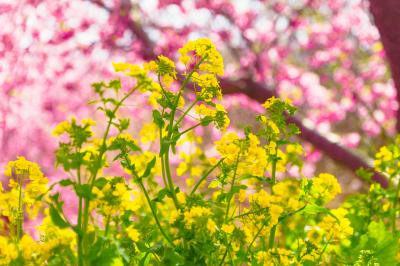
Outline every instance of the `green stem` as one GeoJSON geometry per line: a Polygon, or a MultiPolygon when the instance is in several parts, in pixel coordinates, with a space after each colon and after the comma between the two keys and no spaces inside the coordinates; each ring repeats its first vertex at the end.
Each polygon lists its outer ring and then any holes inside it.
{"type": "Polygon", "coordinates": [[[272,249],[274,245],[275,235],[276,233],[277,225],[274,225],[271,230],[270,232],[269,239],[269,249],[272,249]]]}
{"type": "Polygon", "coordinates": [[[250,243],[247,249],[245,257],[246,259],[250,251],[252,246],[258,237],[265,225],[266,225],[267,221],[264,221],[264,222],[258,230],[257,232],[250,243]]]}
{"type": "Polygon", "coordinates": [[[225,215],[225,223],[227,220],[229,215],[230,205],[233,197],[232,192],[234,185],[237,174],[237,171],[241,149],[240,149],[237,156],[235,166],[234,174],[231,181],[229,195],[230,195],[228,199],[227,207],[225,215]]]}
{"type": "Polygon", "coordinates": [[[105,230],[105,235],[107,238],[109,230],[110,227],[111,215],[110,213],[107,217],[106,221],[105,230]]]}
{"type": "MultiPolygon", "coordinates": [[[[163,180],[164,184],[165,189],[166,188],[170,186],[169,185],[167,181],[166,176],[165,165],[164,158],[165,157],[161,156],[162,175],[163,180]]],[[[160,146],[161,148],[162,142],[162,138],[163,138],[162,134],[162,130],[160,127],[159,132],[160,140],[159,138],[160,146]]]]}
{"type": "Polygon", "coordinates": [[[176,125],[179,125],[180,123],[184,118],[196,104],[198,102],[197,98],[188,108],[176,122],[176,125]]]}
{"type": "MultiPolygon", "coordinates": [[[[82,226],[82,208],[83,200],[81,196],[79,196],[78,218],[77,226],[78,230],[77,237],[77,241],[78,247],[77,245],[78,253],[78,265],[81,266],[83,265],[83,245],[82,230],[81,232],[82,226]]],[[[78,183],[80,186],[81,184],[81,166],[79,166],[77,171],[78,183]]]]}
{"type": "MultiPolygon", "coordinates": [[[[196,65],[193,69],[187,76],[183,82],[181,87],[180,88],[173,105],[171,109],[170,117],[168,127],[168,131],[167,140],[170,141],[173,133],[174,123],[175,116],[180,96],[190,80],[190,79],[194,72],[203,61],[205,59],[201,59],[196,65]]],[[[176,209],[179,210],[181,209],[179,202],[177,200],[176,194],[175,192],[174,185],[170,168],[169,156],[170,148],[170,144],[167,144],[166,151],[164,155],[163,154],[164,160],[164,165],[168,183],[169,184],[170,192],[172,196],[176,209]]],[[[159,144],[162,145],[162,143],[159,144]]]]}
{"type": "Polygon", "coordinates": [[[17,222],[17,241],[19,241],[20,240],[22,236],[23,226],[23,218],[22,203],[23,205],[22,198],[22,181],[23,177],[16,177],[18,178],[19,186],[19,196],[18,203],[17,222]]]}
{"type": "MultiPolygon", "coordinates": [[[[273,188],[276,182],[276,168],[277,160],[275,157],[272,162],[272,166],[271,179],[272,179],[271,186],[271,193],[273,196],[273,188]]],[[[270,232],[269,241],[269,249],[272,249],[274,245],[275,236],[276,232],[277,224],[273,226],[270,232]]],[[[276,150],[275,153],[276,155],[276,150]]]]}
{"type": "MultiPolygon", "coordinates": [[[[125,100],[137,90],[140,87],[138,86],[129,91],[115,106],[109,118],[106,130],[103,136],[102,142],[100,150],[96,164],[98,166],[91,176],[89,180],[90,184],[90,193],[91,193],[97,177],[99,171],[101,167],[101,162],[106,151],[107,150],[106,145],[107,138],[113,121],[114,116],[125,100]]],[[[88,226],[89,220],[90,199],[86,198],[84,202],[84,207],[82,221],[82,228],[81,232],[82,236],[82,244],[83,244],[81,257],[85,257],[87,253],[87,244],[86,234],[88,226]]],[[[84,260],[83,265],[87,265],[90,263],[84,260]]]]}
{"type": "Polygon", "coordinates": [[[187,129],[179,133],[179,136],[181,136],[190,131],[201,125],[201,123],[199,123],[195,125],[191,127],[190,127],[187,129]]]}
{"type": "Polygon", "coordinates": [[[169,156],[169,146],[166,153],[164,156],[165,164],[165,168],[167,176],[167,182],[168,180],[169,187],[175,206],[177,209],[178,210],[182,209],[177,199],[176,193],[175,191],[174,184],[172,178],[170,167],[169,156]]]}
{"type": "Polygon", "coordinates": [[[225,252],[219,265],[221,265],[219,266],[223,265],[224,262],[229,251],[229,248],[231,244],[232,240],[230,241],[229,242],[226,248],[225,252]]]}
{"type": "Polygon", "coordinates": [[[210,173],[220,165],[224,159],[220,159],[217,163],[208,170],[198,181],[195,185],[191,192],[191,195],[193,195],[196,191],[200,185],[210,174],[210,173]]]}
{"type": "Polygon", "coordinates": [[[393,200],[393,207],[392,224],[392,232],[395,233],[397,232],[396,224],[397,212],[397,205],[399,200],[400,188],[400,181],[399,181],[396,188],[395,196],[393,200]]]}
{"type": "Polygon", "coordinates": [[[143,183],[141,179],[136,177],[137,178],[137,182],[142,190],[145,196],[152,213],[158,227],[161,233],[168,242],[173,246],[175,246],[174,245],[170,238],[165,232],[162,227],[158,217],[154,208],[154,206],[153,206],[147,191],[145,188],[143,183]]]}

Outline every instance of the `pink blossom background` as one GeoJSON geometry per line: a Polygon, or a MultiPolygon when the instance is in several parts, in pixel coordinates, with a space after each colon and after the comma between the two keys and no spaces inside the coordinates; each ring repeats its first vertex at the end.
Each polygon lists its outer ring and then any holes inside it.
{"type": "MultiPolygon", "coordinates": [[[[82,117],[95,115],[95,108],[87,104],[93,97],[90,83],[115,77],[111,70],[111,61],[125,61],[139,63],[161,53],[177,59],[176,50],[188,40],[200,37],[209,37],[215,42],[225,58],[226,72],[224,79],[235,82],[250,79],[275,91],[281,96],[291,98],[299,108],[299,116],[305,125],[314,129],[332,141],[354,150],[368,160],[377,148],[394,134],[394,117],[397,105],[393,83],[390,78],[378,32],[368,11],[368,2],[360,0],[275,0],[195,1],[153,0],[149,1],[105,0],[82,1],[78,0],[7,0],[0,0],[0,128],[1,165],[19,155],[25,155],[28,159],[38,162],[46,173],[53,178],[62,178],[63,173],[55,171],[53,152],[57,145],[57,140],[50,136],[51,129],[59,122],[71,115],[82,117]]],[[[236,95],[227,97],[226,103],[232,116],[233,128],[251,121],[252,114],[259,110],[259,104],[243,95],[236,95]]],[[[341,173],[337,166],[311,145],[305,142],[307,153],[304,174],[310,175],[317,170],[332,170],[341,173]]],[[[138,119],[147,117],[148,110],[136,105],[126,112],[138,119]]]]}

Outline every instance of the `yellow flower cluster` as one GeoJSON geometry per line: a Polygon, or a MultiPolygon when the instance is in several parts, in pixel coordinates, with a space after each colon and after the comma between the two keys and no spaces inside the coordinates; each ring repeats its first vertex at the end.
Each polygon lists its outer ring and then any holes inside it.
{"type": "MultiPolygon", "coordinates": [[[[73,126],[77,124],[77,121],[75,117],[71,117],[69,120],[71,121],[63,121],[56,125],[52,132],[52,135],[56,137],[60,136],[65,133],[66,133],[70,134],[73,126]]],[[[84,118],[86,119],[82,119],[80,124],[84,127],[88,128],[96,125],[96,122],[93,120],[89,118],[84,118]]]]}
{"type": "Polygon", "coordinates": [[[353,234],[353,230],[350,220],[346,218],[347,212],[344,208],[340,208],[330,211],[334,216],[326,215],[318,225],[318,227],[324,230],[326,234],[326,240],[338,240],[342,241],[347,240],[347,238],[353,234]]]}
{"type": "Polygon", "coordinates": [[[267,266],[271,266],[280,265],[285,266],[292,265],[296,262],[292,253],[288,250],[281,248],[277,248],[269,251],[259,251],[256,256],[257,257],[257,261],[260,265],[267,266]]]}
{"type": "Polygon", "coordinates": [[[337,194],[341,193],[341,187],[337,180],[333,175],[326,173],[322,173],[315,178],[311,180],[313,180],[312,187],[310,193],[313,198],[321,202],[321,204],[324,204],[332,200],[337,194]]]}
{"type": "Polygon", "coordinates": [[[10,177],[8,185],[10,189],[9,191],[4,191],[2,187],[0,187],[0,198],[2,203],[0,206],[1,213],[9,218],[12,223],[19,217],[18,211],[23,211],[24,207],[31,218],[33,218],[37,216],[39,210],[42,206],[41,202],[36,199],[48,190],[48,179],[43,174],[37,164],[29,161],[20,155],[17,160],[8,162],[4,171],[5,176],[10,177]],[[19,200],[21,197],[21,203],[19,200]]]}
{"type": "Polygon", "coordinates": [[[400,137],[398,137],[395,144],[390,144],[386,146],[381,147],[379,151],[379,152],[376,153],[374,163],[374,168],[378,171],[386,174],[390,177],[392,177],[399,173],[400,165],[400,150],[399,146],[400,142],[400,137]]]}
{"type": "Polygon", "coordinates": [[[58,248],[68,247],[73,250],[76,248],[76,237],[75,233],[72,229],[68,228],[62,229],[53,224],[46,209],[46,215],[41,224],[37,227],[40,234],[40,239],[43,244],[42,249],[42,254],[44,260],[51,258],[52,254],[52,250],[58,248]]]}
{"type": "Polygon", "coordinates": [[[171,84],[175,79],[176,81],[176,72],[175,63],[167,57],[160,55],[158,57],[156,61],[151,61],[147,63],[144,64],[144,69],[148,70],[153,71],[156,73],[161,77],[163,83],[166,88],[169,88],[171,84]]]}
{"type": "Polygon", "coordinates": [[[139,133],[140,139],[142,143],[147,143],[152,142],[156,140],[158,136],[158,129],[157,125],[152,122],[151,123],[147,123],[142,126],[142,128],[139,133]]]}
{"type": "Polygon", "coordinates": [[[229,120],[228,114],[224,106],[220,104],[216,104],[214,109],[204,104],[199,104],[201,105],[196,105],[195,108],[196,113],[200,116],[200,119],[209,118],[211,118],[214,123],[218,129],[220,129],[224,130],[228,127],[230,123],[230,118],[229,120]]]}
{"type": "Polygon", "coordinates": [[[266,151],[260,146],[260,142],[257,136],[251,133],[248,136],[248,140],[246,144],[244,139],[240,139],[236,133],[232,132],[227,132],[229,133],[224,134],[221,139],[215,142],[216,149],[219,153],[224,159],[224,163],[235,166],[237,162],[237,175],[252,174],[258,176],[262,176],[266,170],[268,162],[267,157],[266,151]]]}
{"type": "MultiPolygon", "coordinates": [[[[76,192],[79,203],[76,217],[68,215],[58,194],[41,197],[47,190],[47,180],[38,166],[22,157],[8,163],[5,173],[10,179],[8,191],[0,187],[0,213],[8,219],[0,222],[0,265],[17,265],[21,260],[25,265],[91,264],[89,258],[97,254],[110,256],[109,265],[135,264],[141,261],[148,264],[168,264],[166,260],[182,260],[185,265],[294,265],[335,264],[341,248],[350,247],[350,240],[361,236],[354,233],[351,221],[356,212],[346,205],[332,210],[324,206],[341,192],[341,187],[334,175],[323,173],[311,179],[297,179],[282,175],[290,166],[301,164],[302,146],[290,142],[297,129],[288,126],[287,117],[296,110],[289,102],[272,97],[263,104],[266,112],[257,118],[261,125],[256,132],[247,127],[242,136],[232,131],[224,132],[209,150],[201,137],[195,135],[194,128],[214,123],[218,129],[226,129],[230,121],[225,107],[212,101],[221,98],[221,91],[217,76],[223,75],[223,59],[208,38],[189,42],[179,50],[180,60],[186,68],[181,90],[165,90],[178,78],[174,62],[163,55],[141,66],[127,63],[113,63],[114,69],[135,78],[142,91],[148,94],[150,103],[155,107],[152,113],[152,122],[143,125],[138,134],[139,141],[126,131],[130,124],[118,116],[117,107],[111,114],[108,105],[122,106],[118,99],[104,98],[102,92],[98,93],[110,122],[103,140],[93,137],[90,128],[95,122],[87,118],[78,123],[74,117],[56,126],[53,135],[69,134],[71,142],[61,143],[57,155],[58,161],[68,173],[76,174],[76,178],[65,179],[57,183],[76,192]],[[43,220],[38,228],[40,242],[23,232],[21,225],[25,212],[34,216],[43,209],[43,220]],[[127,174],[123,176],[104,176],[110,157],[119,160],[127,174]],[[185,110],[184,89],[189,84],[194,85],[196,96],[185,110]],[[39,198],[43,198],[50,208],[45,210],[39,198]],[[216,157],[208,157],[208,151],[218,153],[216,157]],[[193,118],[198,124],[186,123],[193,118]],[[154,82],[155,73],[159,81],[154,82]],[[53,261],[54,256],[61,256],[53,261]]],[[[399,149],[393,146],[385,146],[376,156],[375,167],[391,175],[398,167],[399,149]]],[[[370,194],[380,194],[384,189],[373,184],[370,194]]]]}
{"type": "Polygon", "coordinates": [[[188,210],[187,210],[183,213],[185,225],[186,228],[191,228],[191,227],[195,222],[197,218],[202,218],[210,216],[212,214],[210,209],[206,207],[199,206],[195,206],[188,210]]]}
{"type": "Polygon", "coordinates": [[[139,241],[140,234],[139,231],[132,226],[129,226],[126,230],[129,238],[133,241],[135,242],[139,241]]]}
{"type": "Polygon", "coordinates": [[[140,198],[136,198],[132,191],[127,186],[122,178],[106,177],[107,182],[101,189],[97,187],[93,187],[93,193],[96,197],[96,201],[94,199],[92,207],[94,208],[104,216],[110,216],[121,215],[125,212],[129,210],[133,212],[137,210],[141,207],[141,202],[140,198]]]}
{"type": "MultiPolygon", "coordinates": [[[[160,158],[155,153],[148,151],[138,154],[133,154],[129,156],[130,164],[135,165],[135,169],[136,173],[140,176],[143,175],[149,162],[155,157],[157,158],[156,165],[152,168],[151,173],[151,175],[155,175],[161,173],[161,165],[160,158]]],[[[124,168],[124,169],[127,173],[132,174],[129,170],[124,168]]]]}
{"type": "Polygon", "coordinates": [[[283,213],[284,209],[280,206],[281,202],[276,202],[276,200],[275,196],[271,195],[267,192],[265,190],[261,190],[256,193],[250,195],[249,198],[249,202],[254,205],[255,203],[255,209],[260,208],[265,209],[263,208],[268,208],[268,211],[270,220],[268,228],[269,227],[270,228],[278,223],[278,220],[281,214],[283,213]]]}
{"type": "Polygon", "coordinates": [[[217,50],[215,46],[210,39],[204,38],[191,41],[187,42],[184,46],[178,50],[180,56],[179,60],[184,64],[188,66],[190,64],[196,64],[200,63],[199,68],[202,71],[221,76],[224,74],[223,62],[223,58],[217,50]]]}

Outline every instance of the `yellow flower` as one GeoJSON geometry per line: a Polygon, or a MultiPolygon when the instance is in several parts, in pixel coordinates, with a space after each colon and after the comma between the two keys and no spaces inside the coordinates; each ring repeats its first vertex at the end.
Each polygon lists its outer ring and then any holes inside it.
{"type": "Polygon", "coordinates": [[[211,210],[208,208],[200,206],[194,206],[189,210],[185,211],[183,215],[184,215],[185,226],[188,228],[195,222],[196,218],[211,215],[211,210]]]}
{"type": "Polygon", "coordinates": [[[148,124],[144,124],[139,134],[142,143],[147,143],[156,140],[159,131],[157,125],[153,123],[146,123],[148,124]]]}
{"type": "Polygon", "coordinates": [[[201,116],[211,116],[211,117],[215,116],[216,111],[210,108],[203,104],[199,104],[201,105],[196,105],[195,109],[196,113],[200,115],[201,116]]]}
{"type": "Polygon", "coordinates": [[[223,224],[221,228],[221,230],[228,234],[230,234],[234,231],[235,227],[234,225],[230,224],[231,225],[225,224],[223,224]]]}
{"type": "Polygon", "coordinates": [[[211,234],[215,233],[217,227],[216,226],[215,222],[213,220],[209,218],[207,221],[207,229],[211,234]]]}
{"type": "Polygon", "coordinates": [[[201,60],[203,60],[199,67],[200,70],[206,72],[222,76],[224,73],[223,59],[221,55],[217,50],[215,46],[210,39],[203,38],[196,40],[187,42],[184,46],[177,51],[181,54],[180,55],[179,59],[183,64],[187,65],[193,62],[197,63],[201,60]],[[194,52],[194,57],[190,57],[192,52],[194,52]]]}
{"type": "Polygon", "coordinates": [[[264,251],[261,251],[257,252],[257,261],[259,264],[266,265],[273,265],[272,260],[271,262],[270,254],[269,256],[268,252],[264,251]]]}
{"type": "Polygon", "coordinates": [[[241,202],[241,203],[245,201],[247,196],[246,194],[246,190],[242,189],[239,191],[239,202],[241,202]]]}
{"type": "Polygon", "coordinates": [[[237,143],[239,139],[239,138],[236,133],[232,132],[227,132],[229,133],[224,134],[220,140],[215,142],[216,146],[216,150],[221,154],[221,156],[225,158],[224,162],[228,164],[233,164],[236,162],[238,154],[240,150],[240,146],[237,143]]]}
{"type": "Polygon", "coordinates": [[[127,231],[128,236],[131,240],[135,242],[139,241],[140,234],[139,231],[132,226],[129,226],[126,231],[127,231]]]}
{"type": "Polygon", "coordinates": [[[283,211],[283,208],[277,205],[271,205],[269,211],[271,218],[271,224],[275,224],[274,225],[278,223],[278,220],[280,215],[283,211]]]}
{"type": "Polygon", "coordinates": [[[326,215],[323,219],[318,225],[321,228],[328,234],[327,238],[329,238],[333,237],[340,240],[345,240],[350,236],[353,234],[353,228],[351,227],[351,223],[349,219],[345,217],[347,214],[347,210],[346,210],[342,208],[338,208],[338,209],[331,210],[331,213],[335,216],[326,215]]]}
{"type": "Polygon", "coordinates": [[[182,176],[188,169],[188,165],[184,162],[181,162],[178,167],[177,166],[176,172],[178,176],[182,176]]]}
{"type": "Polygon", "coordinates": [[[321,200],[323,204],[324,204],[332,200],[337,194],[341,193],[341,187],[337,180],[333,175],[326,173],[321,173],[321,174],[313,179],[313,184],[310,192],[312,197],[318,200],[321,200]]]}
{"type": "Polygon", "coordinates": [[[179,192],[176,194],[178,202],[181,204],[185,204],[186,202],[186,197],[185,193],[184,193],[180,191],[181,192],[179,192]]]}
{"type": "Polygon", "coordinates": [[[265,109],[269,109],[275,102],[279,100],[280,99],[278,99],[274,96],[272,96],[272,97],[266,100],[262,105],[265,109]]]}
{"type": "Polygon", "coordinates": [[[158,57],[156,61],[151,61],[147,63],[144,64],[144,69],[147,70],[153,71],[158,74],[161,78],[161,80],[164,84],[164,87],[169,88],[171,84],[176,78],[176,73],[175,66],[174,62],[167,57],[160,55],[158,57]]]}
{"type": "Polygon", "coordinates": [[[69,132],[69,131],[71,127],[70,123],[67,121],[63,121],[56,125],[57,126],[53,129],[52,134],[53,136],[57,137],[65,133],[69,132]]]}

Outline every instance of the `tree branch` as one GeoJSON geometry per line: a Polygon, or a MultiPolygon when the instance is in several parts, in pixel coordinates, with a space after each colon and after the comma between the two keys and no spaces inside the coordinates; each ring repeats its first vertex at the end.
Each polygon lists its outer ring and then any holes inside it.
{"type": "MultiPolygon", "coordinates": [[[[371,166],[363,159],[340,145],[329,140],[314,130],[304,125],[300,118],[290,116],[289,121],[297,125],[301,131],[300,137],[304,140],[310,143],[330,157],[332,159],[353,171],[355,171],[361,167],[369,170],[374,171],[373,180],[379,183],[385,188],[388,184],[386,178],[377,172],[375,172],[371,166]]],[[[225,95],[227,94],[242,93],[246,95],[250,98],[262,103],[267,99],[273,96],[278,97],[275,92],[262,85],[251,80],[252,79],[234,81],[223,79],[221,81],[221,86],[225,95]]]]}
{"type": "MultiPolygon", "coordinates": [[[[293,116],[290,121],[296,124],[301,131],[300,137],[304,140],[309,142],[327,155],[332,159],[340,163],[344,166],[353,171],[356,171],[357,169],[362,167],[373,171],[373,168],[364,160],[360,157],[354,154],[347,149],[329,140],[314,130],[306,127],[300,119],[293,116]]],[[[251,79],[242,79],[234,81],[225,79],[222,79],[220,83],[224,94],[242,93],[246,95],[250,98],[262,103],[267,99],[273,96],[277,96],[273,90],[271,90],[262,84],[255,82],[251,79]]],[[[148,36],[141,26],[131,18],[130,13],[132,6],[129,0],[122,0],[121,8],[118,12],[125,15],[127,26],[142,44],[144,59],[148,60],[156,57],[154,50],[154,45],[148,37],[148,36]]],[[[374,171],[373,179],[384,187],[386,187],[388,183],[385,177],[374,171]]],[[[395,2],[398,0],[392,0],[395,2]]]]}

